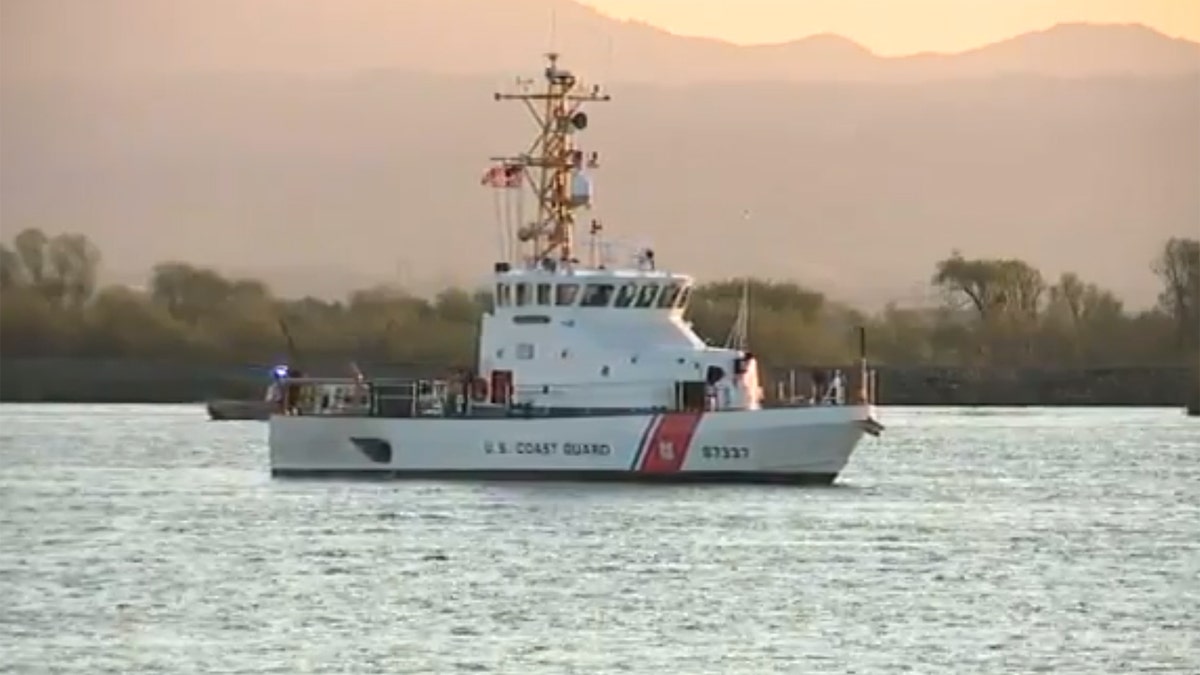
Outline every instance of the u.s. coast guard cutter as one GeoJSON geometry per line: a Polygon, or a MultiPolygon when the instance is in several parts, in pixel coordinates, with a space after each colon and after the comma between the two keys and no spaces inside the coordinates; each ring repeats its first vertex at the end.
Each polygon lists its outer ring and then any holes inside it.
{"type": "Polygon", "coordinates": [[[683,318],[693,287],[692,277],[659,269],[650,250],[640,250],[626,266],[597,259],[595,242],[599,228],[593,220],[591,262],[581,265],[572,242],[576,210],[590,206],[591,190],[586,172],[597,164],[594,152],[586,159],[573,140],[588,124],[582,104],[609,99],[598,87],[586,88],[550,54],[544,71],[545,89],[496,95],[497,100],[523,100],[539,125],[539,133],[528,153],[498,159],[481,182],[497,188],[533,189],[538,215],[510,238],[524,251],[494,265],[492,309],[481,317],[476,373],[452,380],[391,380],[302,378],[286,381],[277,411],[269,420],[270,463],[273,475],[764,482],[829,483],[840,473],[863,435],[880,433],[865,361],[850,392],[837,376],[814,397],[765,402],[755,356],[742,349],[709,347],[683,318]]]}

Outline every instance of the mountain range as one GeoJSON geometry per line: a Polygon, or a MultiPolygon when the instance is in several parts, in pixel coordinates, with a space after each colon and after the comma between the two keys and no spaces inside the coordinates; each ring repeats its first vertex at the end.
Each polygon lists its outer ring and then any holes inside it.
{"type": "Polygon", "coordinates": [[[726,81],[906,81],[1028,73],[1066,77],[1191,73],[1200,65],[1200,47],[1186,40],[1173,39],[1139,25],[1059,25],[953,55],[925,53],[895,58],[880,57],[843,36],[820,34],[780,44],[743,46],[708,38],[677,36],[641,22],[616,20],[571,0],[116,0],[6,0],[0,8],[4,34],[0,63],[6,77],[21,76],[169,73],[196,71],[323,74],[385,69],[448,74],[490,73],[506,77],[529,70],[531,59],[551,47],[568,54],[576,68],[609,81],[671,83],[726,81]]]}
{"type": "Polygon", "coordinates": [[[1059,25],[961,53],[883,58],[844,38],[824,34],[777,45],[747,46],[676,35],[642,24],[615,20],[570,0],[255,0],[6,0],[0,4],[0,226],[7,237],[26,225],[86,232],[102,246],[111,277],[136,280],[160,258],[182,258],[267,277],[284,291],[336,294],[355,284],[401,280],[415,287],[477,280],[495,254],[494,194],[477,186],[488,155],[522,150],[534,130],[519,106],[492,103],[491,91],[541,69],[541,53],[553,44],[568,67],[607,84],[615,102],[595,107],[582,144],[601,153],[596,212],[611,233],[656,245],[663,262],[705,278],[754,272],[816,284],[848,300],[870,304],[922,294],[934,261],[957,247],[968,255],[1022,256],[1053,274],[1072,269],[1142,304],[1154,299],[1149,262],[1162,238],[1200,231],[1200,46],[1135,25],[1059,25]]]}

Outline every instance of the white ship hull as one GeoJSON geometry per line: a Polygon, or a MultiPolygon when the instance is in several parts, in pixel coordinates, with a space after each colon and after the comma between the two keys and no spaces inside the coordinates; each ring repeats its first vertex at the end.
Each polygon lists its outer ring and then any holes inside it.
{"type": "Polygon", "coordinates": [[[695,413],[629,414],[608,416],[511,418],[416,418],[272,416],[269,423],[270,465],[274,476],[549,480],[688,481],[830,483],[842,471],[863,434],[878,430],[872,405],[844,405],[695,413]]]}

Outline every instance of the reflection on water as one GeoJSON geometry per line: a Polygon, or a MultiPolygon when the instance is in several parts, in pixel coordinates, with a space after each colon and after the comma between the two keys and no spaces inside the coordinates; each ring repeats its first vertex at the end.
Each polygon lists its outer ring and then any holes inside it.
{"type": "Polygon", "coordinates": [[[266,472],[265,424],[258,422],[208,422],[200,406],[28,406],[0,405],[0,642],[8,672],[353,672],[660,673],[1197,672],[1200,648],[1200,422],[1175,410],[885,409],[885,436],[864,442],[838,486],[831,488],[445,483],[350,483],[270,480],[266,472]]]}

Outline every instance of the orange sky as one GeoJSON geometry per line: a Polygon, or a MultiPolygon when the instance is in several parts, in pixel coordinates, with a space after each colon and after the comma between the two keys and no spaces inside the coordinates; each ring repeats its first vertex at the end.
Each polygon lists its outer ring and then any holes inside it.
{"type": "Polygon", "coordinates": [[[1172,36],[1200,42],[1200,0],[582,0],[602,11],[619,18],[637,19],[679,34],[711,36],[738,43],[780,42],[822,32],[836,33],[851,39],[882,55],[897,55],[925,51],[961,51],[1062,22],[1142,23],[1172,36]]]}

